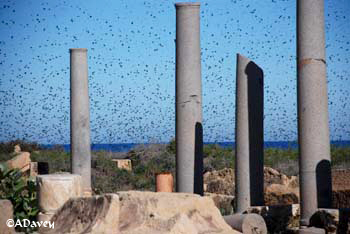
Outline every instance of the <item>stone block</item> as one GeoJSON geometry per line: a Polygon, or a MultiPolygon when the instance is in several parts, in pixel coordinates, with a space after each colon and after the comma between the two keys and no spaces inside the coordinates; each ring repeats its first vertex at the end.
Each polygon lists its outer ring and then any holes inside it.
{"type": "Polygon", "coordinates": [[[208,197],[202,197],[198,195],[181,193],[174,193],[127,191],[129,192],[121,192],[117,193],[120,199],[120,212],[119,231],[123,234],[161,234],[165,233],[172,234],[196,234],[200,233],[215,234],[220,234],[239,233],[231,228],[224,220],[219,211],[215,206],[213,201],[208,197]]]}
{"type": "Polygon", "coordinates": [[[55,214],[51,219],[54,224],[54,229],[46,228],[42,228],[38,231],[41,233],[65,233],[69,234],[88,233],[102,234],[115,233],[113,234],[121,233],[118,231],[119,221],[119,197],[114,194],[106,194],[101,196],[85,197],[73,198],[67,201],[55,214]]]}
{"type": "Polygon", "coordinates": [[[200,233],[213,234],[235,234],[240,232],[233,230],[224,220],[219,211],[215,206],[213,201],[208,197],[202,197],[198,195],[179,193],[150,192],[128,191],[115,194],[107,194],[100,196],[70,198],[60,209],[59,208],[51,219],[55,226],[55,229],[41,229],[40,233],[68,233],[72,234],[83,233],[94,233],[99,234],[103,233],[128,234],[196,234],[200,233]]]}
{"type": "Polygon", "coordinates": [[[12,203],[8,200],[0,200],[0,209],[1,213],[0,218],[0,233],[3,234],[11,234],[15,233],[14,228],[15,227],[8,227],[6,222],[7,222],[8,219],[13,219],[13,208],[12,203]]]}
{"type": "Polygon", "coordinates": [[[7,165],[9,169],[19,169],[23,172],[25,172],[29,170],[30,168],[31,159],[30,158],[30,153],[26,152],[21,152],[13,158],[7,161],[7,165]]]}
{"type": "Polygon", "coordinates": [[[37,178],[39,205],[40,211],[44,213],[53,213],[62,206],[65,202],[71,198],[82,196],[82,183],[80,175],[68,174],[51,174],[47,175],[38,175],[37,178]]]}
{"type": "Polygon", "coordinates": [[[112,161],[116,163],[117,167],[120,169],[124,169],[130,171],[132,170],[132,164],[130,159],[112,159],[112,161]]]}

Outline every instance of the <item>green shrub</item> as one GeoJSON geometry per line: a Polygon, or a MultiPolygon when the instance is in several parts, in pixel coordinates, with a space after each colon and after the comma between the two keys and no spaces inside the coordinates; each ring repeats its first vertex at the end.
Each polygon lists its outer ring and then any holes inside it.
{"type": "Polygon", "coordinates": [[[216,144],[212,144],[208,145],[204,145],[203,150],[203,156],[204,171],[219,170],[226,168],[234,168],[234,151],[230,148],[223,148],[216,144]]]}
{"type": "MultiPolygon", "coordinates": [[[[0,166],[0,199],[6,199],[10,200],[13,206],[14,212],[14,221],[26,219],[33,221],[36,221],[36,216],[39,212],[37,199],[36,192],[36,186],[35,181],[28,180],[23,177],[21,172],[17,169],[13,169],[9,170],[2,163],[0,166]]],[[[16,230],[28,233],[34,231],[35,229],[31,227],[24,228],[20,227],[16,227],[16,230]]]]}
{"type": "Polygon", "coordinates": [[[42,148],[38,143],[34,142],[26,142],[23,140],[13,140],[15,141],[5,142],[0,142],[0,154],[8,154],[13,152],[14,150],[14,146],[16,145],[20,145],[21,149],[21,151],[32,152],[40,150],[42,150],[42,148]]]}
{"type": "Polygon", "coordinates": [[[176,145],[175,138],[171,139],[169,143],[168,143],[166,148],[167,150],[170,154],[174,154],[175,156],[176,152],[176,145]]]}
{"type": "Polygon", "coordinates": [[[49,165],[49,172],[50,174],[58,172],[70,172],[70,153],[66,152],[59,148],[55,148],[57,149],[45,150],[37,151],[32,153],[31,156],[31,160],[35,162],[47,162],[49,165]]]}
{"type": "Polygon", "coordinates": [[[95,160],[96,164],[92,171],[92,185],[94,192],[98,194],[105,193],[111,193],[123,190],[128,190],[132,189],[132,173],[124,169],[119,169],[116,164],[116,163],[112,161],[110,157],[106,154],[101,154],[95,160]]]}
{"type": "Polygon", "coordinates": [[[350,160],[350,147],[342,147],[332,146],[331,149],[331,162],[332,166],[341,166],[345,167],[348,166],[349,168],[350,160]]]}

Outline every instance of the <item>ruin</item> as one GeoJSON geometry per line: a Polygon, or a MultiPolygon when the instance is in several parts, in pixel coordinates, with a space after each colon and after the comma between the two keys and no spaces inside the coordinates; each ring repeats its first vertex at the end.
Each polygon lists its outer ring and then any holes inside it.
{"type": "Polygon", "coordinates": [[[90,131],[90,110],[89,103],[88,78],[87,49],[81,48],[76,48],[74,49],[70,49],[70,79],[71,89],[70,91],[71,99],[71,169],[73,174],[77,174],[82,176],[82,182],[85,195],[86,194],[91,194],[91,166],[90,131]]]}
{"type": "Polygon", "coordinates": [[[173,192],[173,187],[174,183],[172,174],[170,173],[172,172],[164,172],[156,174],[156,192],[173,192]]]}
{"type": "Polygon", "coordinates": [[[201,185],[200,181],[203,181],[201,168],[199,165],[202,158],[201,154],[202,152],[202,133],[201,129],[202,117],[202,101],[201,78],[200,26],[200,3],[175,3],[176,11],[176,188],[177,192],[195,193],[201,193],[201,191],[194,191],[201,185]],[[199,173],[194,173],[195,169],[199,173]],[[195,184],[199,182],[199,185],[195,184]]]}
{"type": "MultiPolygon", "coordinates": [[[[325,51],[324,14],[324,1],[312,0],[305,1],[297,0],[297,69],[298,125],[300,185],[300,233],[324,233],[324,229],[304,228],[310,224],[310,218],[321,208],[331,207],[331,177],[329,127],[325,51]]],[[[211,210],[198,210],[208,217],[215,212],[219,224],[217,230],[223,225],[228,228],[227,224],[237,230],[252,234],[258,228],[262,234],[267,232],[265,222],[262,217],[256,214],[241,214],[256,206],[264,206],[263,132],[264,78],[263,70],[251,60],[237,53],[236,96],[236,148],[235,181],[236,188],[235,209],[236,214],[224,217],[225,223],[211,200],[190,194],[171,194],[169,198],[164,194],[125,192],[118,195],[124,199],[122,203],[127,204],[128,200],[145,197],[147,202],[157,196],[162,205],[179,213],[184,212],[171,203],[174,199],[178,199],[180,206],[192,207],[207,207],[199,204],[206,204],[211,210]]],[[[176,191],[182,193],[194,193],[203,194],[203,140],[202,117],[201,57],[200,42],[200,3],[176,3],[176,172],[176,191]]],[[[90,116],[89,108],[87,49],[77,48],[70,51],[71,111],[71,166],[72,174],[48,175],[37,176],[40,213],[37,220],[48,220],[70,199],[70,203],[79,206],[79,201],[85,201],[88,208],[94,212],[96,200],[102,200],[112,207],[120,207],[125,214],[129,214],[129,210],[119,204],[117,195],[106,195],[99,197],[72,199],[84,195],[91,194],[90,116]]],[[[157,192],[172,192],[173,186],[172,174],[157,174],[157,192]]],[[[66,204],[55,217],[63,220],[66,214],[75,216],[66,204]]],[[[114,160],[120,168],[131,170],[131,160],[114,160]]],[[[114,217],[108,206],[109,228],[119,229],[113,221],[114,217]]],[[[148,215],[139,219],[147,219],[154,227],[151,219],[155,217],[152,206],[148,215]]],[[[79,227],[79,222],[73,217],[72,228],[79,227]]],[[[126,222],[124,228],[128,227],[129,219],[121,219],[120,222],[126,222]]],[[[130,207],[137,207],[139,203],[132,201],[130,207]]],[[[172,219],[172,214],[164,209],[167,215],[172,219]]],[[[188,217],[192,217],[193,208],[189,213],[188,217]]],[[[293,213],[293,206],[289,209],[293,213]]]]}
{"type": "Polygon", "coordinates": [[[306,1],[298,0],[297,3],[297,83],[298,117],[299,162],[301,217],[300,224],[307,227],[310,218],[316,211],[318,207],[328,208],[331,204],[331,198],[330,151],[329,126],[328,113],[328,102],[326,72],[325,47],[324,16],[324,2],[317,0],[310,0],[306,1]]]}
{"type": "Polygon", "coordinates": [[[235,184],[236,188],[235,192],[236,196],[235,203],[235,212],[240,213],[245,211],[251,206],[264,205],[264,186],[263,147],[263,71],[254,62],[243,56],[237,53],[236,96],[236,123],[235,140],[236,144],[235,171],[235,184]]]}
{"type": "Polygon", "coordinates": [[[58,209],[67,201],[71,198],[83,196],[82,187],[82,179],[80,175],[68,174],[58,174],[38,175],[36,178],[37,184],[38,198],[38,202],[40,212],[37,218],[40,221],[49,221],[58,209]]]}

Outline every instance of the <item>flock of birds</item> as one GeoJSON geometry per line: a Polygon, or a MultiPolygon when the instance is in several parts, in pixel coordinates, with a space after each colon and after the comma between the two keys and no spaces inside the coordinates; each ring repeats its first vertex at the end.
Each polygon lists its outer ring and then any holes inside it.
{"type": "MultiPolygon", "coordinates": [[[[91,3],[84,1],[17,1],[9,0],[0,2],[0,142],[19,138],[44,143],[69,143],[70,98],[69,93],[69,48],[84,47],[88,49],[91,137],[93,143],[168,142],[175,134],[175,12],[174,1],[108,0],[91,3]]],[[[240,53],[255,61],[264,71],[265,118],[265,140],[297,140],[296,73],[296,5],[294,0],[274,0],[270,1],[248,0],[202,0],[201,5],[201,32],[204,142],[234,141],[236,53],[240,53]]],[[[335,140],[350,140],[350,110],[349,106],[350,90],[349,50],[350,35],[349,0],[335,1],[327,0],[325,4],[327,63],[331,138],[335,140]]]]}

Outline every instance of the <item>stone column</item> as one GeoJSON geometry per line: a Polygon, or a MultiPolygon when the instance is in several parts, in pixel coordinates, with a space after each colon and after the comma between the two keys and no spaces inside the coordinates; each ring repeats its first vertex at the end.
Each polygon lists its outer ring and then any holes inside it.
{"type": "Polygon", "coordinates": [[[263,181],[264,180],[263,167],[263,72],[256,64],[244,56],[237,54],[236,79],[236,124],[235,141],[236,145],[235,180],[235,193],[236,197],[235,202],[235,212],[239,213],[243,212],[252,205],[264,205],[263,181]]]}
{"type": "Polygon", "coordinates": [[[244,212],[251,205],[250,200],[250,185],[249,162],[249,142],[248,101],[248,84],[246,76],[244,72],[246,66],[250,60],[237,53],[236,78],[236,115],[235,148],[235,212],[238,213],[244,212]]]}
{"type": "Polygon", "coordinates": [[[325,194],[328,198],[331,194],[329,126],[328,117],[328,102],[326,72],[325,49],[324,14],[324,0],[297,0],[297,75],[298,109],[298,125],[300,188],[301,210],[301,225],[309,225],[309,219],[316,211],[319,205],[324,207],[326,203],[330,203],[330,197],[320,205],[320,201],[325,194]],[[323,178],[328,178],[321,181],[316,177],[323,178]],[[324,176],[325,172],[330,176],[324,176]],[[318,192],[321,196],[317,196],[318,192]]]}
{"type": "Polygon", "coordinates": [[[70,72],[71,92],[70,90],[71,98],[71,167],[73,174],[77,174],[82,176],[82,182],[85,195],[86,194],[91,193],[91,163],[90,140],[89,92],[88,91],[88,74],[87,53],[87,49],[81,48],[70,49],[70,72]]]}
{"type": "Polygon", "coordinates": [[[194,185],[195,151],[202,152],[201,150],[195,150],[195,142],[201,142],[201,140],[195,139],[201,137],[200,131],[196,130],[201,128],[202,118],[202,101],[201,78],[200,31],[200,3],[175,3],[176,11],[176,188],[178,192],[194,193],[194,185]]]}

